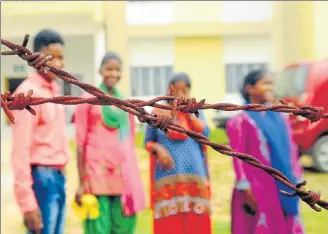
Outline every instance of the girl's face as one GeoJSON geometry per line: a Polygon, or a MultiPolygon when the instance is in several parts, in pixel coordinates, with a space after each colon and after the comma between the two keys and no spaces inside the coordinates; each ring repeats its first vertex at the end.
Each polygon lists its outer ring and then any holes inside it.
{"type": "Polygon", "coordinates": [[[105,85],[109,88],[113,88],[121,78],[121,62],[116,59],[111,59],[102,65],[100,72],[101,76],[103,76],[103,80],[105,85]]]}
{"type": "Polygon", "coordinates": [[[274,99],[273,83],[273,79],[269,76],[268,75],[264,75],[260,80],[259,79],[255,85],[250,85],[246,86],[246,91],[249,93],[251,102],[260,103],[272,102],[274,99]]]}
{"type": "MultiPolygon", "coordinates": [[[[59,69],[61,69],[63,68],[65,63],[64,58],[64,48],[62,44],[58,43],[53,43],[55,44],[50,44],[46,47],[42,47],[39,52],[47,56],[49,55],[53,56],[52,57],[51,61],[48,61],[47,64],[55,67],[59,69]]],[[[56,75],[51,72],[44,74],[52,80],[54,80],[58,77],[56,75]]]]}
{"type": "Polygon", "coordinates": [[[190,89],[185,81],[177,81],[177,83],[176,81],[174,85],[175,91],[175,96],[182,97],[189,97],[190,91],[190,89]]]}

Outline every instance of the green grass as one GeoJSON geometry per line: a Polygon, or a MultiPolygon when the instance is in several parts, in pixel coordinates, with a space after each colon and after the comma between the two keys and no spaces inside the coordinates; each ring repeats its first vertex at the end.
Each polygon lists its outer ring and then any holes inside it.
{"type": "Polygon", "coordinates": [[[216,129],[211,131],[210,136],[209,138],[216,143],[222,144],[226,144],[228,143],[228,139],[226,133],[224,129],[216,129]]]}
{"type": "Polygon", "coordinates": [[[145,133],[140,132],[136,133],[136,147],[141,149],[142,148],[144,147],[144,134],[145,133]]]}

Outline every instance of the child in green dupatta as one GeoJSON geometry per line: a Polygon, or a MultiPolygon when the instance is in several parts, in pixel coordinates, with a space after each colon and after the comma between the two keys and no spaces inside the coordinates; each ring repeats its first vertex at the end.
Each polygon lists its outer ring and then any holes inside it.
{"type": "MultiPolygon", "coordinates": [[[[128,115],[128,113],[114,106],[102,106],[102,118],[105,125],[111,128],[117,128],[119,131],[120,140],[122,141],[129,133],[130,129],[130,125],[128,115]]],[[[122,100],[126,99],[125,98],[121,92],[115,88],[114,87],[111,91],[102,81],[99,88],[104,92],[109,95],[111,95],[118,99],[122,100]],[[109,92],[112,91],[112,94],[109,92]]]]}
{"type": "MultiPolygon", "coordinates": [[[[136,216],[134,215],[125,216],[123,210],[126,209],[122,205],[121,195],[117,194],[112,194],[96,195],[99,209],[99,217],[93,219],[89,218],[84,221],[84,234],[133,234],[134,232],[136,221],[136,216]]],[[[118,99],[125,99],[115,86],[120,79],[121,71],[121,64],[122,62],[118,55],[112,52],[107,52],[102,61],[101,66],[100,73],[103,77],[103,81],[99,87],[105,93],[118,99]]],[[[129,116],[129,114],[114,106],[100,106],[102,124],[111,129],[118,129],[119,135],[119,141],[122,143],[124,139],[130,136],[131,129],[129,116]]],[[[83,163],[78,163],[80,179],[80,181],[84,181],[87,180],[87,182],[80,182],[82,184],[95,183],[89,179],[85,179],[85,162],[83,163]]],[[[86,192],[85,185],[82,185],[78,190],[75,197],[76,203],[83,206],[83,202],[82,195],[86,192]]],[[[81,160],[83,153],[81,148],[78,153],[78,160],[81,160]]],[[[105,142],[106,139],[99,139],[100,141],[104,140],[103,144],[110,144],[110,142],[105,142]]],[[[112,154],[116,154],[114,148],[111,148],[112,154]]],[[[108,181],[112,184],[117,184],[117,181],[108,181]]],[[[121,189],[122,185],[115,190],[116,191],[121,189]]],[[[92,190],[90,194],[94,194],[92,190]]],[[[124,183],[119,181],[119,183],[124,183]]]]}

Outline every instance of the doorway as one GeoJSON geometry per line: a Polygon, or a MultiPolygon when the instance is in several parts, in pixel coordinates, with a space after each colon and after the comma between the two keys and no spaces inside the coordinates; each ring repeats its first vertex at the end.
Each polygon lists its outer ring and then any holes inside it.
{"type": "Polygon", "coordinates": [[[24,77],[12,77],[7,79],[7,90],[9,90],[11,94],[14,93],[14,92],[17,88],[26,78],[24,77]]]}

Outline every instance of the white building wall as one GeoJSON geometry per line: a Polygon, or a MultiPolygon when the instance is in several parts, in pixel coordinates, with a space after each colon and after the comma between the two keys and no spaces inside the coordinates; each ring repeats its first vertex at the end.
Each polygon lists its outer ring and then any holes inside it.
{"type": "MultiPolygon", "coordinates": [[[[142,90],[145,88],[149,87],[149,92],[152,93],[156,87],[160,86],[162,90],[166,89],[166,83],[169,78],[167,72],[163,67],[171,67],[173,70],[174,60],[174,38],[165,38],[161,39],[139,39],[131,40],[129,44],[130,56],[130,68],[145,68],[144,72],[147,74],[142,73],[134,74],[130,72],[131,86],[133,90],[132,85],[136,85],[135,89],[142,90]],[[162,67],[159,71],[154,68],[156,67],[162,67]]],[[[146,99],[154,97],[150,94],[142,94],[141,96],[137,95],[138,98],[144,98],[146,99]]]]}
{"type": "Polygon", "coordinates": [[[225,90],[226,91],[224,99],[220,101],[232,103],[241,104],[242,100],[240,94],[240,90],[244,77],[250,70],[254,69],[258,69],[259,67],[254,68],[254,65],[248,65],[251,64],[267,64],[269,69],[271,69],[272,57],[272,52],[271,40],[269,36],[253,36],[249,37],[227,37],[223,39],[223,58],[225,66],[225,90]],[[229,64],[229,68],[225,65],[229,64]]]}
{"type": "Polygon", "coordinates": [[[45,28],[54,28],[59,31],[63,34],[68,35],[85,35],[94,34],[100,31],[103,27],[101,23],[95,22],[91,15],[83,14],[79,15],[69,14],[62,14],[57,16],[53,16],[45,15],[39,14],[41,15],[13,15],[1,16],[1,38],[16,37],[22,37],[23,39],[25,33],[33,35],[38,31],[45,28]]]}
{"type": "Polygon", "coordinates": [[[328,48],[327,44],[328,40],[328,34],[327,25],[326,27],[327,21],[322,18],[326,19],[328,15],[328,2],[326,1],[318,1],[313,3],[314,5],[314,10],[315,30],[314,28],[315,34],[315,53],[316,59],[320,59],[319,60],[328,58],[328,48]]]}
{"type": "MultiPolygon", "coordinates": [[[[11,7],[7,9],[8,11],[3,14],[1,20],[1,38],[10,40],[16,43],[21,44],[25,33],[31,34],[31,38],[27,47],[32,49],[33,41],[33,36],[40,30],[46,28],[55,29],[61,33],[65,41],[65,61],[66,65],[64,70],[67,71],[88,83],[97,84],[98,61],[105,51],[105,35],[103,25],[92,15],[93,9],[87,9],[85,6],[85,11],[70,13],[62,13],[56,16],[50,17],[41,12],[38,14],[18,14],[16,8],[11,7]]],[[[3,93],[4,77],[26,77],[27,72],[32,70],[25,62],[16,56],[6,56],[1,59],[1,90],[3,93]],[[13,70],[13,65],[23,64],[27,68],[25,72],[18,73],[13,70]]],[[[83,90],[75,86],[73,90],[73,95],[79,95],[83,90]]],[[[73,111],[74,107],[68,107],[68,119],[73,111]]],[[[51,12],[51,5],[48,4],[49,12],[51,12]]],[[[1,124],[3,124],[4,118],[1,118],[1,124]]],[[[3,117],[3,112],[0,116],[3,117]]]]}
{"type": "MultiPolygon", "coordinates": [[[[95,39],[93,35],[83,35],[69,36],[63,35],[64,41],[65,41],[64,52],[65,65],[64,70],[80,77],[86,82],[90,83],[94,83],[95,79],[96,72],[94,48],[95,43],[95,39]]],[[[26,71],[33,71],[33,69],[29,67],[25,61],[21,59],[17,56],[6,56],[1,58],[1,63],[2,75],[5,77],[13,77],[24,76],[28,73],[16,73],[13,68],[15,64],[21,64],[26,67],[26,71]]],[[[21,44],[23,37],[17,37],[13,38],[4,38],[15,43],[21,44]]],[[[33,42],[33,37],[32,37],[27,47],[32,50],[33,42]]]]}
{"type": "MultiPolygon", "coordinates": [[[[69,36],[63,35],[65,42],[65,48],[64,53],[65,65],[64,70],[76,76],[81,79],[85,82],[93,84],[95,83],[96,75],[95,56],[94,51],[95,39],[93,35],[87,35],[69,36]]],[[[4,91],[5,78],[20,77],[26,77],[28,72],[33,71],[33,68],[29,67],[26,62],[21,59],[17,56],[7,56],[1,58],[1,92],[5,92],[4,91]],[[21,64],[26,67],[26,72],[15,72],[13,67],[17,64],[21,64]]],[[[5,39],[9,40],[15,43],[22,44],[22,37],[9,38],[5,37],[5,39]]],[[[78,87],[73,87],[72,90],[72,95],[79,95],[84,91],[78,87]]],[[[74,109],[74,106],[67,106],[68,117],[69,119],[74,109]]],[[[33,39],[32,37],[28,45],[28,49],[32,49],[33,43],[33,39]]],[[[2,117],[4,117],[2,111],[1,113],[2,117]]],[[[5,120],[1,117],[1,121],[5,120]]],[[[60,79],[58,82],[62,82],[60,79]]]]}
{"type": "MultiPolygon", "coordinates": [[[[172,38],[162,39],[139,39],[131,40],[129,44],[130,58],[130,67],[148,67],[151,74],[148,74],[148,77],[144,77],[142,73],[140,77],[134,77],[131,71],[130,73],[131,85],[135,84],[137,89],[142,90],[145,86],[150,88],[155,87],[155,79],[160,80],[160,86],[163,90],[166,89],[168,77],[167,74],[159,73],[154,74],[150,67],[161,67],[172,66],[173,68],[174,62],[174,39],[172,38]],[[149,78],[149,82],[145,82],[145,78],[149,78]],[[133,81],[134,78],[138,78],[139,79],[133,81]]],[[[148,99],[154,98],[154,96],[144,95],[139,95],[132,98],[147,100],[148,99]]],[[[147,112],[151,112],[152,108],[146,107],[147,112]]]]}
{"type": "Polygon", "coordinates": [[[208,22],[216,22],[220,21],[220,13],[221,1],[206,1],[202,0],[204,1],[174,1],[174,22],[177,23],[208,22]]]}
{"type": "Polygon", "coordinates": [[[223,39],[223,58],[225,63],[261,63],[259,62],[271,63],[272,59],[272,49],[270,36],[250,36],[248,37],[227,37],[223,39]]]}
{"type": "Polygon", "coordinates": [[[94,15],[95,18],[99,18],[101,15],[102,1],[54,1],[50,2],[44,1],[2,1],[1,6],[3,10],[3,15],[22,15],[29,16],[37,14],[55,15],[62,14],[72,14],[70,15],[85,14],[94,15]]]}
{"type": "Polygon", "coordinates": [[[274,2],[270,1],[220,1],[221,5],[220,12],[222,22],[255,22],[271,20],[272,16],[274,2]]]}
{"type": "Polygon", "coordinates": [[[174,16],[174,3],[171,1],[158,1],[160,2],[152,1],[128,1],[126,9],[126,20],[129,25],[163,25],[172,23],[174,16]]]}
{"type": "Polygon", "coordinates": [[[134,39],[129,42],[130,58],[130,66],[152,66],[173,65],[174,63],[174,38],[166,38],[168,39],[162,38],[164,39],[134,39]]]}
{"type": "Polygon", "coordinates": [[[103,30],[94,35],[94,39],[95,43],[93,44],[94,48],[94,53],[95,59],[94,59],[95,77],[94,84],[98,85],[99,84],[102,82],[102,78],[99,72],[100,70],[101,63],[102,59],[106,52],[106,41],[105,30],[103,30]]]}
{"type": "Polygon", "coordinates": [[[225,22],[257,22],[270,20],[272,16],[272,1],[188,1],[190,2],[178,1],[130,1],[127,3],[126,14],[126,20],[129,25],[162,25],[174,23],[197,22],[216,22],[220,21],[225,22]]]}

